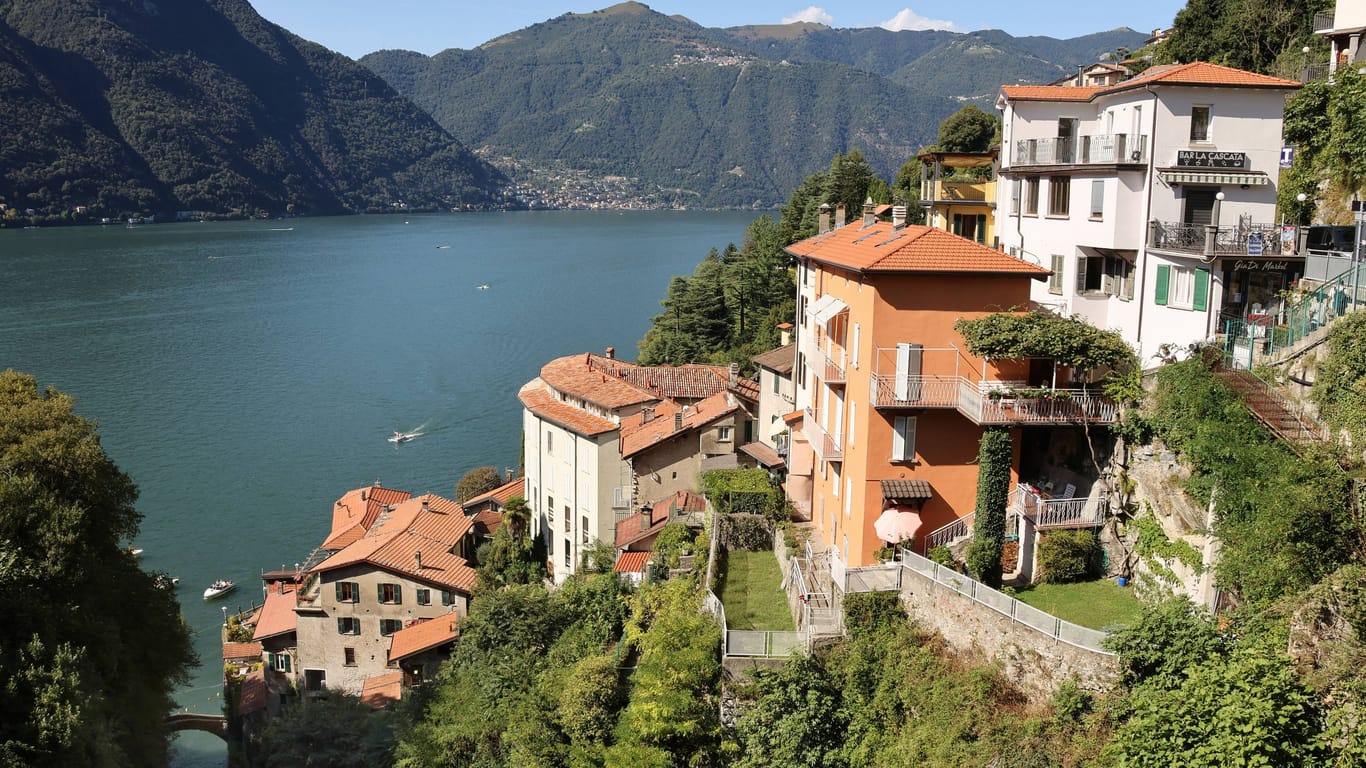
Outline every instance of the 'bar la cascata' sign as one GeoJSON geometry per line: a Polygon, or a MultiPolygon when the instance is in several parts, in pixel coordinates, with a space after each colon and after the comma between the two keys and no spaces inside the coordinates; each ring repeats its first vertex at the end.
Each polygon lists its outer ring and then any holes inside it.
{"type": "Polygon", "coordinates": [[[1177,159],[1177,167],[1196,168],[1243,169],[1247,168],[1247,154],[1240,152],[1222,152],[1202,150],[1178,150],[1177,159]]]}

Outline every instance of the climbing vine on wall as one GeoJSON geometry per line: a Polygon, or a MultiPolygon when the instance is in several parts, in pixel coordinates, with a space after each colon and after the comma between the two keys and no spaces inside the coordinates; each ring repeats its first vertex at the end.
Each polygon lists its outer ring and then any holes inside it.
{"type": "Polygon", "coordinates": [[[1093,370],[1101,368],[1129,370],[1135,367],[1136,358],[1133,351],[1119,333],[1097,328],[1078,316],[1061,317],[1042,310],[1022,314],[996,313],[973,319],[961,319],[953,326],[963,337],[970,352],[974,355],[994,359],[1049,358],[1078,370],[1093,370]]]}
{"type": "Polygon", "coordinates": [[[989,586],[999,587],[1001,582],[1001,561],[1005,531],[1005,514],[1008,501],[1013,449],[1009,430],[1004,427],[991,427],[985,431],[980,441],[978,461],[979,465],[974,536],[967,555],[967,564],[974,577],[989,586]]]}

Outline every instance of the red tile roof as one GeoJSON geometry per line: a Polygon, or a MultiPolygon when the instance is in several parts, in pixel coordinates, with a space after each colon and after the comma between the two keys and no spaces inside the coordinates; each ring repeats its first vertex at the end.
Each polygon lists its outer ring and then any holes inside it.
{"type": "Polygon", "coordinates": [[[377,709],[382,709],[400,700],[402,689],[402,671],[397,671],[369,678],[364,681],[360,696],[361,702],[377,709]]]}
{"type": "Polygon", "coordinates": [[[257,669],[246,676],[242,682],[237,710],[238,714],[245,715],[265,709],[267,689],[264,669],[257,669]]]}
{"type": "Polygon", "coordinates": [[[653,553],[651,552],[621,552],[618,557],[614,567],[614,572],[619,573],[643,573],[653,553]]]}
{"type": "Polygon", "coordinates": [[[484,536],[492,536],[501,526],[503,517],[501,512],[492,510],[483,510],[473,516],[474,528],[477,535],[484,536]]]}
{"type": "Polygon", "coordinates": [[[1002,86],[1002,94],[1010,100],[1075,101],[1089,101],[1099,95],[1113,93],[1155,84],[1250,88],[1293,89],[1301,87],[1299,82],[1198,61],[1187,64],[1154,66],[1135,76],[1111,86],[1100,87],[1050,86],[1022,85],[1002,86]]]}
{"type": "Polygon", "coordinates": [[[671,401],[666,401],[657,406],[651,419],[646,422],[644,413],[634,415],[623,420],[621,425],[620,452],[623,458],[629,457],[671,438],[707,425],[739,410],[739,406],[729,394],[721,392],[691,406],[681,406],[671,401]],[[681,419],[676,416],[681,413],[681,419]]]}
{"type": "Polygon", "coordinates": [[[793,255],[861,272],[932,273],[948,273],[966,275],[1014,275],[1041,279],[1050,274],[1049,270],[956,235],[926,226],[908,225],[898,228],[887,222],[877,222],[870,225],[855,222],[790,245],[786,250],[793,255]]]}
{"type": "Polygon", "coordinates": [[[790,374],[793,369],[796,343],[794,342],[753,357],[752,359],[755,364],[781,374],[790,374]]]}
{"type": "Polygon", "coordinates": [[[222,647],[222,656],[225,661],[240,660],[248,660],[255,661],[260,660],[263,649],[262,644],[257,642],[225,642],[222,647]]]}
{"type": "Polygon", "coordinates": [[[616,524],[614,544],[617,549],[628,547],[655,535],[665,527],[670,521],[691,513],[706,511],[706,502],[704,497],[688,491],[679,491],[669,497],[653,502],[650,506],[649,525],[642,527],[643,512],[623,519],[616,524]]]}
{"type": "Polygon", "coordinates": [[[526,408],[540,418],[554,423],[577,434],[590,437],[611,432],[617,429],[617,425],[610,420],[596,416],[555,399],[553,395],[545,389],[540,380],[534,380],[522,388],[518,395],[519,399],[526,408]]]}
{"type": "Polygon", "coordinates": [[[296,631],[296,615],[293,609],[296,604],[295,585],[284,582],[278,582],[268,592],[255,626],[252,639],[259,640],[296,631]]]}
{"type": "Polygon", "coordinates": [[[730,387],[730,391],[739,397],[753,403],[757,403],[760,393],[758,380],[743,378],[737,378],[734,384],[730,387]]]}
{"type": "Polygon", "coordinates": [[[539,377],[548,385],[558,391],[611,410],[652,401],[659,398],[611,373],[612,368],[634,369],[639,367],[633,364],[590,354],[563,357],[553,360],[542,367],[539,377]]]}
{"type": "Polygon", "coordinates": [[[730,382],[730,367],[695,364],[687,364],[680,366],[643,366],[622,360],[596,355],[588,355],[588,364],[592,369],[616,378],[658,399],[700,400],[725,390],[730,382]]]}
{"type": "Polygon", "coordinates": [[[385,488],[377,484],[369,487],[357,489],[349,492],[335,502],[333,511],[331,532],[321,546],[325,549],[340,549],[361,537],[387,505],[395,505],[411,497],[409,492],[385,488]]]}
{"type": "Polygon", "coordinates": [[[468,594],[472,591],[476,578],[475,572],[464,559],[451,552],[473,525],[473,520],[466,516],[458,503],[433,494],[427,494],[406,501],[381,514],[363,537],[330,556],[312,570],[318,573],[361,563],[365,563],[421,581],[468,594]],[[416,563],[420,553],[421,567],[416,563]]]}
{"type": "Polygon", "coordinates": [[[446,616],[438,617],[410,624],[392,635],[388,658],[391,663],[455,640],[459,635],[457,614],[451,613],[446,616]]]}

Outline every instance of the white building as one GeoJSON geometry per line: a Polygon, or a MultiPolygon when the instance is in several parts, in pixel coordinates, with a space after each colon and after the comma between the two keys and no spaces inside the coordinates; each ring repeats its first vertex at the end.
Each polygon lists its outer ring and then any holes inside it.
{"type": "Polygon", "coordinates": [[[1276,201],[1284,102],[1299,83],[1201,62],[1154,67],[1133,78],[1108,86],[1004,86],[996,104],[1003,114],[1001,166],[997,188],[996,229],[1003,248],[1054,271],[1049,281],[1035,285],[1030,299],[1065,314],[1080,314],[1098,327],[1121,331],[1148,366],[1161,349],[1178,349],[1214,336],[1223,313],[1230,317],[1263,311],[1303,270],[1303,260],[1282,256],[1276,201]]]}
{"type": "Polygon", "coordinates": [[[1325,37],[1330,45],[1329,72],[1334,73],[1340,67],[1366,64],[1366,47],[1363,43],[1363,38],[1366,34],[1366,3],[1361,0],[1336,0],[1334,12],[1316,14],[1313,23],[1314,32],[1325,37]]]}
{"type": "Polygon", "coordinates": [[[518,395],[524,407],[523,436],[526,499],[532,512],[530,533],[545,543],[549,568],[557,584],[576,571],[584,551],[598,542],[614,542],[616,522],[632,514],[640,505],[656,499],[637,497],[637,480],[622,450],[623,427],[641,426],[647,419],[629,418],[670,400],[670,405],[691,406],[721,392],[731,392],[750,402],[758,398],[755,382],[735,378],[734,370],[716,366],[642,366],[616,359],[609,348],[607,355],[581,354],[558,358],[541,367],[540,376],[523,386],[518,395]]]}

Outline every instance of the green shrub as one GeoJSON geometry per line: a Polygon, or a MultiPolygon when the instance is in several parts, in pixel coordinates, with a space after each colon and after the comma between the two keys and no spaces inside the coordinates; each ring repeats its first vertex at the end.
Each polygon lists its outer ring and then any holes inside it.
{"type": "Polygon", "coordinates": [[[938,546],[930,549],[927,553],[927,558],[938,564],[955,569],[957,566],[951,550],[947,547],[943,546],[938,546]]]}
{"type": "Polygon", "coordinates": [[[773,548],[773,531],[770,520],[763,515],[745,514],[732,514],[718,517],[722,533],[721,543],[729,549],[749,551],[765,551],[773,548]]]}
{"type": "Polygon", "coordinates": [[[1038,557],[1041,573],[1038,581],[1046,583],[1067,583],[1083,580],[1095,574],[1100,556],[1100,547],[1093,532],[1089,530],[1067,530],[1050,532],[1040,537],[1038,547],[1038,557]]]}
{"type": "Polygon", "coordinates": [[[999,586],[1001,579],[1001,562],[1003,547],[1003,541],[975,537],[969,545],[965,560],[967,569],[973,578],[989,586],[995,585],[999,586]]]}
{"type": "Polygon", "coordinates": [[[851,593],[844,598],[844,609],[846,625],[851,636],[855,637],[875,632],[907,617],[900,600],[899,593],[893,592],[851,593]]]}
{"type": "Polygon", "coordinates": [[[780,517],[784,509],[780,496],[772,484],[771,478],[766,470],[756,469],[713,470],[703,473],[702,482],[704,492],[719,514],[756,514],[780,517]]]}

